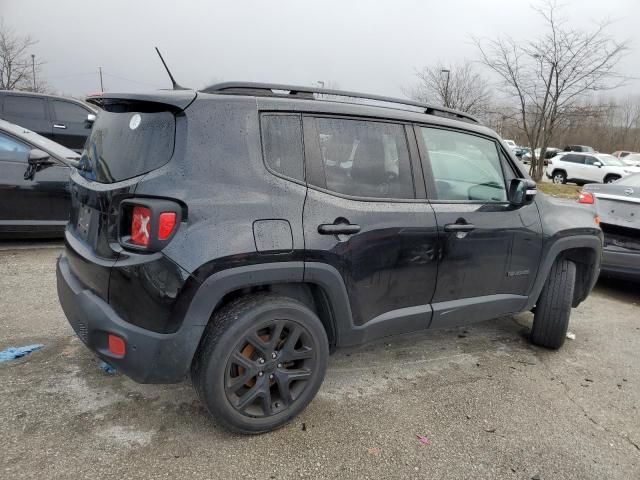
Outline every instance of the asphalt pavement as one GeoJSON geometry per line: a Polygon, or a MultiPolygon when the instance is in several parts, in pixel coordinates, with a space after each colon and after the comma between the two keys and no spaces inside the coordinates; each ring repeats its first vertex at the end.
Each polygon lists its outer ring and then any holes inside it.
{"type": "Polygon", "coordinates": [[[166,386],[137,384],[120,374],[110,375],[99,368],[99,362],[72,333],[57,302],[54,266],[61,244],[0,244],[0,349],[42,342],[43,348],[21,359],[0,363],[0,479],[178,478],[201,479],[369,478],[506,479],[640,479],[640,369],[640,287],[622,282],[601,281],[587,301],[573,312],[569,330],[576,335],[557,353],[532,346],[526,340],[533,316],[528,313],[488,321],[467,327],[388,339],[361,348],[341,351],[332,356],[325,383],[311,405],[289,425],[273,433],[250,437],[232,435],[221,429],[208,416],[188,383],[166,386]]]}

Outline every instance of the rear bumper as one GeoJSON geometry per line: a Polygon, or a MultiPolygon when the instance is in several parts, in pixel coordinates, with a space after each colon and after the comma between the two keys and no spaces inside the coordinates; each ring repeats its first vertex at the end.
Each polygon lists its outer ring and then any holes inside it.
{"type": "Polygon", "coordinates": [[[601,270],[603,274],[609,274],[607,275],[640,279],[640,252],[632,252],[621,250],[623,249],[616,250],[605,247],[603,251],[601,270]]]}
{"type": "Polygon", "coordinates": [[[174,383],[182,381],[189,373],[192,359],[205,326],[199,325],[183,325],[176,333],[164,334],[153,332],[126,322],[104,301],[83,285],[70,269],[67,258],[63,255],[59,259],[57,265],[57,287],[59,300],[67,319],[78,336],[86,345],[100,357],[134,380],[140,383],[174,383]],[[110,352],[107,345],[109,332],[115,334],[126,340],[126,353],[122,356],[115,355],[110,352]]]}

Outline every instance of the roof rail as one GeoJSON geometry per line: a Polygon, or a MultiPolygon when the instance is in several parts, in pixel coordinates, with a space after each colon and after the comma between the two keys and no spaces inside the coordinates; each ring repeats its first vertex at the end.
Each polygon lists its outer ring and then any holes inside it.
{"type": "MultiPolygon", "coordinates": [[[[331,89],[277,84],[246,82],[225,82],[209,86],[200,91],[204,93],[219,94],[284,97],[309,100],[333,100],[326,98],[319,98],[315,95],[326,95],[356,98],[407,106],[417,107],[423,109],[425,114],[447,117],[468,121],[475,123],[480,123],[478,119],[467,113],[444,107],[438,107],[407,99],[402,99],[371,94],[331,89]]],[[[357,102],[339,101],[341,103],[355,103],[357,102]]]]}

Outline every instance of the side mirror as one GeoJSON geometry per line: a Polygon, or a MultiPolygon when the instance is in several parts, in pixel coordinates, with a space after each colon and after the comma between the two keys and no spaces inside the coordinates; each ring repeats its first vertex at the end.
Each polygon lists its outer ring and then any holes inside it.
{"type": "Polygon", "coordinates": [[[512,179],[509,185],[508,198],[510,204],[516,206],[522,206],[532,202],[537,192],[537,187],[534,181],[527,179],[512,179]]]}
{"type": "Polygon", "coordinates": [[[35,174],[41,167],[49,165],[53,163],[49,154],[39,149],[33,149],[29,151],[28,162],[28,166],[26,171],[24,175],[24,178],[29,180],[33,178],[35,174]]]}
{"type": "Polygon", "coordinates": [[[597,161],[593,163],[593,165],[599,168],[600,168],[604,165],[601,162],[597,161]]]}
{"type": "Polygon", "coordinates": [[[33,149],[29,152],[28,163],[31,165],[35,165],[37,166],[49,164],[51,163],[50,155],[47,153],[39,149],[33,149]]]}
{"type": "Polygon", "coordinates": [[[88,114],[86,119],[85,122],[85,127],[88,128],[92,128],[93,125],[96,120],[96,115],[92,113],[91,113],[89,114],[88,114]]]}

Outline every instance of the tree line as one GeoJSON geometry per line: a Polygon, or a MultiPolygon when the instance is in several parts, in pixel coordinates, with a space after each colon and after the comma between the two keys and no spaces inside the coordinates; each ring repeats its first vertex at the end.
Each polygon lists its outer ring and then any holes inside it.
{"type": "MultiPolygon", "coordinates": [[[[543,0],[534,9],[541,23],[537,37],[522,40],[509,37],[473,38],[478,59],[453,65],[443,63],[427,66],[415,72],[415,82],[404,90],[410,98],[463,111],[478,116],[482,122],[496,130],[504,138],[509,138],[540,153],[533,156],[530,171],[533,178],[539,181],[544,169],[543,159],[547,148],[576,144],[586,144],[604,152],[616,150],[640,151],[640,96],[619,99],[602,97],[602,93],[622,86],[627,78],[616,71],[617,64],[629,50],[629,43],[617,41],[609,32],[611,25],[606,21],[591,27],[569,22],[562,14],[563,7],[552,0],[543,0]],[[490,77],[480,74],[480,68],[488,72],[490,77]]],[[[29,50],[37,43],[32,37],[17,35],[0,20],[0,89],[47,91],[44,80],[35,81],[41,68],[29,50]]]]}

